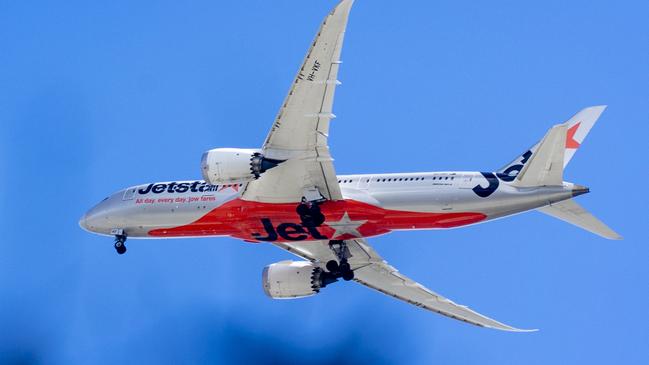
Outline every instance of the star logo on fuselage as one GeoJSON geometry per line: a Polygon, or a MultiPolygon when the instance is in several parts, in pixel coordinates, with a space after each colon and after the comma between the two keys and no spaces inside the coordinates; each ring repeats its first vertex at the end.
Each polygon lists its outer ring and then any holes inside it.
{"type": "Polygon", "coordinates": [[[348,212],[345,212],[342,217],[340,221],[330,222],[326,222],[324,223],[335,230],[334,236],[333,234],[332,239],[345,235],[350,235],[358,238],[362,237],[361,233],[357,229],[368,221],[364,220],[353,221],[349,216],[348,212]]]}

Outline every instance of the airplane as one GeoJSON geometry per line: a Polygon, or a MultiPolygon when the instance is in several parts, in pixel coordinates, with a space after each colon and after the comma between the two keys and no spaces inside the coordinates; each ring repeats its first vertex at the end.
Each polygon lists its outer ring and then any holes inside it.
{"type": "Polygon", "coordinates": [[[528,211],[537,210],[608,239],[622,239],[619,235],[580,206],[572,198],[590,192],[587,187],[562,180],[564,170],[605,108],[601,106],[585,108],[564,123],[553,126],[538,143],[498,170],[486,172],[465,172],[461,171],[336,175],[328,144],[330,123],[335,117],[332,110],[335,89],[340,83],[337,78],[344,35],[353,0],[342,0],[325,18],[300,68],[261,148],[215,148],[204,153],[200,163],[203,180],[157,182],[133,186],[110,195],[85,213],[78,224],[86,231],[115,238],[114,246],[118,254],[126,253],[126,238],[161,238],[229,236],[253,243],[269,243],[300,257],[299,261],[285,260],[263,268],[262,277],[264,292],[273,299],[308,298],[338,280],[353,281],[416,306],[477,326],[515,332],[535,331],[515,328],[482,315],[434,292],[400,273],[373,249],[366,239],[394,231],[448,229],[473,225],[528,211]]]}

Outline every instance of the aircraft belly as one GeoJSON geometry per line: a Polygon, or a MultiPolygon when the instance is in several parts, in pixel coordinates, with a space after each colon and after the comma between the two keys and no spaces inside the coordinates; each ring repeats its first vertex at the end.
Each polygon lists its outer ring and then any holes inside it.
{"type": "Polygon", "coordinates": [[[226,202],[189,223],[174,224],[149,230],[148,235],[152,237],[185,237],[226,235],[252,242],[284,242],[310,240],[336,240],[369,237],[384,234],[393,230],[447,228],[476,223],[485,219],[485,214],[470,212],[422,212],[388,209],[354,200],[327,201],[319,205],[324,221],[320,226],[310,226],[302,221],[296,211],[297,203],[265,203],[248,201],[237,198],[226,202]]]}

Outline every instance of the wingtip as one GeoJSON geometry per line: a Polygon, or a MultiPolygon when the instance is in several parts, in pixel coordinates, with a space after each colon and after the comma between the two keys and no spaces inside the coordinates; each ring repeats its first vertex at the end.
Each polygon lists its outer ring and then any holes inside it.
{"type": "Polygon", "coordinates": [[[515,332],[528,333],[538,332],[540,330],[538,329],[516,329],[515,332]]]}
{"type": "Polygon", "coordinates": [[[503,326],[505,327],[492,327],[492,328],[501,330],[509,332],[528,333],[534,332],[538,332],[540,330],[538,329],[521,329],[508,326],[503,326]]]}
{"type": "Polygon", "coordinates": [[[342,0],[332,9],[328,16],[331,17],[335,16],[339,11],[340,11],[344,12],[342,16],[346,18],[348,17],[352,7],[354,0],[342,0]]]}
{"type": "Polygon", "coordinates": [[[485,326],[485,327],[498,330],[509,332],[536,332],[540,330],[538,329],[522,329],[510,326],[506,324],[499,322],[493,321],[495,322],[494,324],[485,326]]]}
{"type": "Polygon", "coordinates": [[[607,232],[597,233],[595,233],[606,239],[611,240],[623,240],[623,236],[622,236],[608,227],[605,228],[607,228],[607,232]]]}
{"type": "Polygon", "coordinates": [[[355,0],[342,0],[336,5],[335,9],[341,8],[344,7],[351,8],[355,0]]]}

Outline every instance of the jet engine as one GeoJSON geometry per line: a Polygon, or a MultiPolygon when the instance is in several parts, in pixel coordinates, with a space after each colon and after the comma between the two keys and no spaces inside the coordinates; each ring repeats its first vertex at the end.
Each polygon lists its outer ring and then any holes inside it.
{"type": "Polygon", "coordinates": [[[265,267],[262,274],[263,288],[265,293],[270,297],[276,299],[287,299],[307,297],[318,293],[320,289],[333,282],[337,281],[335,277],[312,263],[307,261],[283,261],[265,267]]]}
{"type": "Polygon", "coordinates": [[[203,177],[205,181],[213,185],[238,183],[251,181],[259,178],[265,172],[283,162],[283,160],[265,158],[260,149],[218,148],[204,152],[201,161],[201,168],[203,177]]]}

